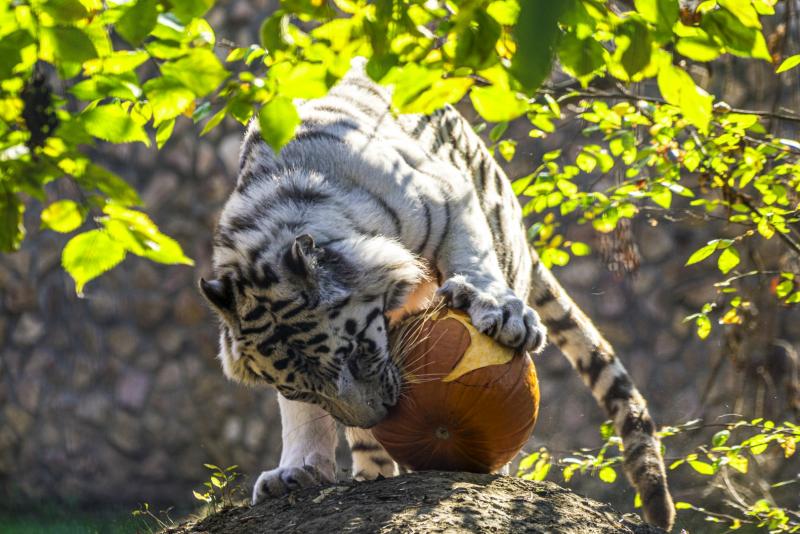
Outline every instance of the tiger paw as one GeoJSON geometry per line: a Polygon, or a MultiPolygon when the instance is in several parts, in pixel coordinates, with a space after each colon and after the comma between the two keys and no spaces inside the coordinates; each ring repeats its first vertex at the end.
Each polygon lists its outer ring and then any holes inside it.
{"type": "Polygon", "coordinates": [[[462,275],[456,275],[445,281],[438,292],[451,307],[465,311],[470,315],[471,322],[476,329],[493,338],[502,344],[516,350],[537,352],[543,348],[546,338],[546,329],[541,323],[537,314],[511,291],[507,289],[498,294],[480,289],[462,275]]]}
{"type": "Polygon", "coordinates": [[[281,496],[296,490],[334,482],[333,476],[323,472],[323,469],[310,465],[303,466],[285,466],[262,472],[254,486],[251,504],[255,505],[268,498],[281,496]]]}

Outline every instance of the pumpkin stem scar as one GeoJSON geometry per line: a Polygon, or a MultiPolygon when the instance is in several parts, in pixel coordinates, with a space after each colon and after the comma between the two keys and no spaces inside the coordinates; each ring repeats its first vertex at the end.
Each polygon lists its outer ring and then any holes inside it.
{"type": "Polygon", "coordinates": [[[515,350],[502,346],[490,337],[477,331],[465,314],[449,310],[442,320],[451,319],[456,321],[466,328],[470,336],[470,343],[462,358],[449,374],[443,378],[441,382],[451,382],[474,370],[493,365],[503,365],[512,360],[515,354],[515,350]]]}
{"type": "Polygon", "coordinates": [[[447,428],[442,426],[441,426],[436,429],[435,434],[437,438],[444,440],[446,440],[450,438],[450,434],[447,428]]]}

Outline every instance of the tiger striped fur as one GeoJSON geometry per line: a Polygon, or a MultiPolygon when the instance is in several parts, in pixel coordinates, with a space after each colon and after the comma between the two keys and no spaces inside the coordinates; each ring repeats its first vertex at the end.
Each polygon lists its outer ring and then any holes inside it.
{"type": "Polygon", "coordinates": [[[382,419],[401,393],[401,374],[389,355],[387,343],[388,318],[400,310],[413,311],[431,301],[431,287],[451,306],[467,311],[476,327],[509,346],[537,353],[546,336],[564,353],[615,426],[624,443],[624,471],[641,496],[647,521],[666,528],[673,526],[674,512],[655,428],[644,401],[609,344],[573,302],[528,244],[520,206],[504,173],[465,119],[451,106],[429,115],[391,115],[389,91],[369,80],[359,64],[323,98],[302,103],[298,108],[302,121],[294,139],[276,156],[262,140],[256,121],[252,123],[242,144],[238,182],[220,217],[214,240],[214,280],[201,280],[201,290],[221,318],[220,358],[227,377],[249,384],[267,383],[278,388],[283,428],[283,450],[279,467],[261,474],[253,491],[253,501],[335,478],[336,420],[344,425],[353,456],[353,477],[367,479],[397,474],[398,468],[367,429],[382,419]]]}

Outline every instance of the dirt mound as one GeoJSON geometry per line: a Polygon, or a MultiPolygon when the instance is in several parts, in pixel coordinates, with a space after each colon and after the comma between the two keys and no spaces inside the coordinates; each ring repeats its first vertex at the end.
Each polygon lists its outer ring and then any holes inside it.
{"type": "Polygon", "coordinates": [[[664,531],[642,523],[638,517],[630,515],[623,516],[609,506],[578,495],[553,483],[527,481],[506,476],[443,472],[423,472],[370,482],[347,482],[307,489],[276,499],[269,500],[255,507],[242,506],[225,510],[192,524],[185,524],[169,530],[170,534],[185,534],[191,532],[215,534],[232,533],[293,533],[332,534],[341,532],[356,533],[437,533],[447,532],[572,533],[576,534],[615,533],[656,534],[664,531]]]}

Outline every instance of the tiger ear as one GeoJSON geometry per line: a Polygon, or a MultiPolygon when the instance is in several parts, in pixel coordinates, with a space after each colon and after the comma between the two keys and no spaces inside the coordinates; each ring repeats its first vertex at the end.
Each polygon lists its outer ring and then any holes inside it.
{"type": "Polygon", "coordinates": [[[233,312],[234,306],[234,297],[232,284],[229,276],[224,276],[218,279],[214,279],[207,281],[201,277],[199,283],[199,287],[203,295],[210,304],[219,311],[225,313],[233,312]]]}
{"type": "Polygon", "coordinates": [[[288,269],[293,273],[299,276],[308,276],[312,271],[318,254],[320,250],[316,245],[312,236],[308,234],[304,234],[297,237],[284,256],[284,261],[288,269]]]}

